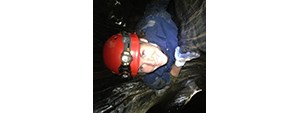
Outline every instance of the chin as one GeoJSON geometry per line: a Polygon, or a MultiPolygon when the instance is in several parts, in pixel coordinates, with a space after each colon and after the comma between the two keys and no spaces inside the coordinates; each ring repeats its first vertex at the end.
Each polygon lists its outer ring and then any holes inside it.
{"type": "Polygon", "coordinates": [[[166,55],[163,61],[162,65],[165,65],[167,62],[168,61],[168,57],[166,55]]]}
{"type": "Polygon", "coordinates": [[[167,60],[163,62],[161,66],[165,65],[167,62],[167,60]]]}

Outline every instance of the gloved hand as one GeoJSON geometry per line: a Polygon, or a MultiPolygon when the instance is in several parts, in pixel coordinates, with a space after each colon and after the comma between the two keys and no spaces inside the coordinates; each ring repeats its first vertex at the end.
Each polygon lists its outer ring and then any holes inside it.
{"type": "Polygon", "coordinates": [[[174,55],[176,60],[175,62],[175,66],[180,67],[181,67],[186,63],[184,62],[189,61],[196,58],[200,57],[201,56],[197,53],[193,52],[182,53],[184,54],[180,53],[180,48],[178,45],[175,50],[175,55],[174,55]]]}

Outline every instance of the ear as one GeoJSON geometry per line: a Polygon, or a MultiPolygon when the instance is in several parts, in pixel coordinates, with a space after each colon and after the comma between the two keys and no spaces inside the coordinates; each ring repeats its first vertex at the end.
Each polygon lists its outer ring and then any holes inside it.
{"type": "Polygon", "coordinates": [[[148,43],[148,40],[144,38],[140,38],[140,41],[147,43],[148,43]]]}

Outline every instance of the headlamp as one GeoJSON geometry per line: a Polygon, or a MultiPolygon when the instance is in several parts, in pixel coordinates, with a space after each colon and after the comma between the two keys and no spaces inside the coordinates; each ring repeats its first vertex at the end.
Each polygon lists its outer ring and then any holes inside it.
{"type": "Polygon", "coordinates": [[[131,56],[130,52],[126,51],[123,51],[121,58],[122,63],[125,65],[129,65],[132,60],[132,56],[131,56]]]}

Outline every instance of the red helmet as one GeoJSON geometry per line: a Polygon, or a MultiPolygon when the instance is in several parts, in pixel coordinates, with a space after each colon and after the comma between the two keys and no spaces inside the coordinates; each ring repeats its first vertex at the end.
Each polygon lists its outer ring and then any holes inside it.
{"type": "Polygon", "coordinates": [[[140,43],[138,38],[136,34],[132,33],[129,33],[123,32],[114,35],[109,38],[104,45],[103,52],[103,54],[104,62],[107,68],[111,70],[114,74],[122,75],[124,77],[128,77],[128,75],[131,75],[132,77],[136,77],[139,68],[140,54],[139,55],[140,47],[140,43]],[[125,73],[129,74],[124,76],[124,71],[125,73]]]}

